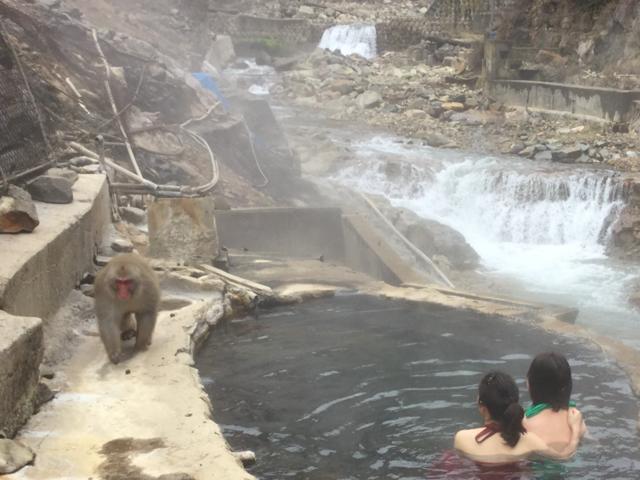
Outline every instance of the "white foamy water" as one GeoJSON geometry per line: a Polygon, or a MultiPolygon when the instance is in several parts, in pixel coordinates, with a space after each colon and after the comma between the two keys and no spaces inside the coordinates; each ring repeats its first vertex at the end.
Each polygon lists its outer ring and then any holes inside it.
{"type": "Polygon", "coordinates": [[[353,146],[357,160],[335,175],[334,179],[357,190],[384,195],[395,205],[408,208],[424,217],[437,220],[460,231],[479,254],[489,275],[518,282],[515,290],[532,299],[577,307],[581,311],[579,321],[640,346],[640,334],[636,333],[640,316],[631,310],[627,302],[629,287],[638,276],[636,267],[613,262],[604,253],[613,222],[624,205],[623,185],[615,173],[505,158],[465,154],[403,144],[391,138],[376,137],[353,146]]]}
{"type": "Polygon", "coordinates": [[[325,30],[319,44],[319,48],[333,51],[338,51],[344,55],[356,54],[368,59],[372,59],[377,55],[376,38],[376,28],[372,25],[338,25],[325,30]]]}

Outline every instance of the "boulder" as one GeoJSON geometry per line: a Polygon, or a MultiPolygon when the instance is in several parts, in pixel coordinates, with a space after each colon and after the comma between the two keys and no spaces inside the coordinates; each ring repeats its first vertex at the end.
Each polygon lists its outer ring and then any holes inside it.
{"type": "Polygon", "coordinates": [[[216,227],[214,211],[215,207],[213,197],[203,197],[201,198],[162,199],[156,199],[150,206],[148,212],[149,236],[149,252],[151,257],[168,259],[185,262],[212,263],[219,253],[218,237],[216,227]]]}
{"type": "Polygon", "coordinates": [[[423,139],[426,141],[429,146],[436,147],[440,147],[451,144],[451,140],[443,135],[436,132],[431,132],[423,135],[423,139]]]}
{"type": "Polygon", "coordinates": [[[382,99],[381,95],[377,92],[368,90],[370,91],[366,91],[357,97],[356,101],[358,106],[362,109],[366,109],[373,108],[378,106],[382,103],[382,99]]]}
{"type": "Polygon", "coordinates": [[[72,183],[69,179],[59,176],[43,175],[36,178],[27,184],[27,191],[30,193],[33,200],[46,203],[61,204],[67,204],[73,202],[73,196],[72,183]]]}
{"type": "Polygon", "coordinates": [[[217,35],[213,41],[206,55],[205,60],[219,70],[223,68],[231,62],[236,56],[231,37],[224,35],[217,35]]]}
{"type": "Polygon", "coordinates": [[[518,155],[525,157],[529,157],[529,158],[533,157],[536,152],[536,150],[535,145],[531,145],[526,147],[518,152],[518,155]]]}
{"type": "Polygon", "coordinates": [[[344,79],[338,79],[331,82],[329,86],[329,90],[338,92],[343,95],[346,95],[350,93],[355,90],[355,85],[352,81],[344,79]]]}
{"type": "Polygon", "coordinates": [[[255,60],[256,64],[262,66],[268,65],[272,65],[273,61],[273,59],[270,54],[263,50],[261,50],[256,53],[255,60]]]}
{"type": "Polygon", "coordinates": [[[0,233],[9,233],[32,232],[39,224],[39,220],[35,206],[28,192],[10,184],[7,194],[0,197],[0,233]]]}
{"type": "Polygon", "coordinates": [[[123,253],[128,253],[133,251],[134,245],[129,240],[118,238],[111,243],[111,248],[114,252],[123,253]]]}
{"type": "Polygon", "coordinates": [[[544,150],[546,151],[541,151],[535,154],[535,160],[542,161],[552,161],[553,157],[553,153],[548,150],[544,150]]]}
{"type": "Polygon", "coordinates": [[[558,149],[552,152],[552,160],[557,162],[572,163],[579,159],[583,154],[583,150],[582,146],[578,145],[574,145],[558,149]]]}
{"type": "Polygon", "coordinates": [[[130,223],[137,224],[145,223],[144,222],[146,218],[146,212],[139,208],[128,206],[126,206],[119,209],[120,216],[126,221],[130,223]]]}
{"type": "Polygon", "coordinates": [[[45,175],[52,176],[62,177],[67,179],[73,184],[75,184],[79,177],[77,172],[67,168],[59,168],[51,168],[46,171],[45,175]]]}
{"type": "Polygon", "coordinates": [[[35,454],[31,449],[16,441],[5,439],[0,439],[0,475],[9,474],[17,471],[27,465],[32,464],[35,458],[35,454]]]}
{"type": "Polygon", "coordinates": [[[452,228],[433,220],[426,219],[407,209],[393,207],[384,197],[375,197],[375,202],[382,212],[407,239],[434,261],[438,256],[442,257],[438,263],[456,270],[466,270],[478,267],[480,258],[476,251],[469,245],[463,235],[452,228]]]}
{"type": "Polygon", "coordinates": [[[442,108],[447,111],[451,111],[460,112],[465,110],[465,106],[463,103],[457,102],[453,102],[449,101],[451,102],[446,102],[442,103],[442,108]]]}

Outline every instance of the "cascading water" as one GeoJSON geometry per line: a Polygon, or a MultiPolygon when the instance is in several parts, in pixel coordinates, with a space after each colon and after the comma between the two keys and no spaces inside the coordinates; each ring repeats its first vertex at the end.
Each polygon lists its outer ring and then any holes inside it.
{"type": "Polygon", "coordinates": [[[376,28],[372,25],[338,25],[325,30],[319,44],[319,48],[333,51],[339,51],[344,55],[356,54],[368,59],[372,59],[377,55],[376,40],[376,28]]]}
{"type": "MultiPolygon", "coordinates": [[[[489,274],[508,281],[519,280],[523,288],[514,287],[514,294],[521,295],[526,292],[531,299],[575,306],[581,309],[580,321],[604,328],[610,333],[614,315],[615,325],[621,336],[637,324],[638,318],[627,306],[627,287],[637,275],[631,266],[617,265],[605,256],[605,248],[612,226],[624,204],[623,185],[614,172],[569,168],[549,163],[533,163],[510,158],[486,157],[456,154],[429,148],[403,144],[388,138],[377,137],[354,145],[357,161],[337,173],[334,179],[358,190],[385,195],[394,205],[411,209],[420,215],[449,225],[462,233],[479,254],[489,274]]],[[[640,345],[640,337],[632,340],[640,345]]]]}

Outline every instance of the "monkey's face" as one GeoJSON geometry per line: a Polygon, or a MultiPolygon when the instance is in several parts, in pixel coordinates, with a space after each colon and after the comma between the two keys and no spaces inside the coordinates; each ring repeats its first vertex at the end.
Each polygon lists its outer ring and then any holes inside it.
{"type": "Polygon", "coordinates": [[[130,266],[120,265],[112,274],[111,288],[117,299],[125,301],[130,300],[135,293],[138,287],[138,280],[140,275],[136,268],[131,268],[130,266]]]}
{"type": "Polygon", "coordinates": [[[137,285],[135,281],[130,278],[122,278],[118,277],[114,279],[112,287],[118,299],[123,300],[128,300],[132,297],[135,292],[137,285]]]}

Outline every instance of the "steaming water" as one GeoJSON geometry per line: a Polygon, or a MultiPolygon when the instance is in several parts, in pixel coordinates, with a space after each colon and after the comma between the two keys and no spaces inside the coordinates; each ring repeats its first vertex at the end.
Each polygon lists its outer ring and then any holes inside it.
{"type": "Polygon", "coordinates": [[[266,312],[257,317],[234,320],[210,336],[197,357],[197,365],[215,407],[213,414],[234,450],[254,450],[259,461],[250,471],[260,479],[353,480],[428,479],[432,480],[543,479],[568,480],[635,479],[640,465],[640,451],[636,437],[637,404],[625,375],[599,351],[576,340],[558,336],[524,325],[464,312],[379,299],[345,296],[266,312]],[[483,373],[496,368],[513,373],[527,402],[523,378],[533,355],[551,347],[566,353],[572,365],[574,385],[572,396],[585,416],[593,440],[583,442],[575,459],[567,463],[523,464],[518,474],[505,475],[480,471],[472,462],[452,462],[444,469],[443,452],[450,450],[456,430],[480,425],[476,402],[477,385],[483,373]]]}
{"type": "Polygon", "coordinates": [[[636,266],[617,264],[605,256],[605,247],[613,223],[624,204],[622,184],[615,173],[505,158],[450,152],[403,143],[388,137],[376,138],[350,144],[357,160],[334,176],[336,180],[357,190],[384,195],[395,205],[408,208],[422,216],[440,221],[460,231],[479,254],[489,274],[511,281],[518,280],[522,288],[514,287],[518,294],[534,299],[574,306],[581,310],[579,321],[640,346],[640,336],[637,332],[638,316],[627,305],[628,288],[637,277],[636,266]]]}
{"type": "Polygon", "coordinates": [[[344,55],[356,54],[368,59],[372,59],[377,55],[376,40],[376,28],[372,25],[338,25],[325,30],[319,44],[319,48],[334,51],[338,50],[344,55]]]}
{"type": "Polygon", "coordinates": [[[239,68],[236,66],[232,66],[224,70],[223,75],[227,78],[237,83],[238,87],[245,87],[249,93],[256,95],[270,95],[270,90],[274,85],[276,73],[273,67],[266,65],[258,65],[253,58],[239,58],[238,62],[244,62],[244,68],[239,68]]]}

